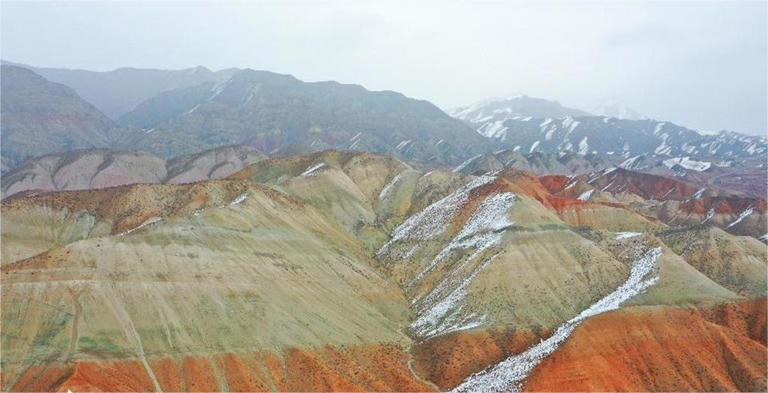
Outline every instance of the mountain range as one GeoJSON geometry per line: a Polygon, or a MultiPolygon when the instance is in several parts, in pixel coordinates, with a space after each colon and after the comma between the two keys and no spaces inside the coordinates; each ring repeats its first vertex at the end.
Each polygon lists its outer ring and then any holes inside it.
{"type": "Polygon", "coordinates": [[[238,69],[227,69],[214,72],[202,66],[179,70],[124,68],[104,72],[85,70],[58,68],[36,67],[18,63],[3,61],[2,64],[28,69],[50,81],[71,87],[81,97],[92,104],[107,116],[114,120],[134,109],[141,103],[163,92],[179,88],[194,86],[206,82],[215,82],[227,79],[238,69]]]}
{"type": "Polygon", "coordinates": [[[427,101],[337,82],[304,82],[292,76],[250,69],[169,71],[124,69],[102,73],[2,65],[2,186],[0,247],[0,388],[4,391],[452,391],[766,391],[767,385],[768,202],[765,198],[767,139],[726,132],[708,136],[672,123],[653,120],[619,107],[591,114],[544,99],[523,96],[487,101],[446,113],[427,101]]]}
{"type": "Polygon", "coordinates": [[[223,180],[206,180],[191,184],[137,184],[101,189],[12,196],[2,202],[3,389],[16,391],[85,390],[120,391],[171,390],[385,391],[592,390],[763,390],[765,386],[765,243],[733,233],[766,231],[765,199],[747,214],[735,208],[705,217],[684,201],[732,198],[727,193],[695,195],[695,188],[626,170],[605,171],[580,178],[542,176],[508,169],[491,176],[475,176],[440,170],[424,172],[394,158],[366,153],[330,151],[258,161],[223,180]],[[671,227],[673,213],[695,224],[671,227]],[[605,373],[605,358],[620,375],[605,373]],[[580,369],[576,383],[568,370],[580,369]]]}
{"type": "Polygon", "coordinates": [[[768,139],[756,136],[750,136],[724,131],[716,135],[703,135],[695,131],[669,122],[646,119],[624,119],[615,117],[590,115],[563,108],[557,103],[544,100],[545,104],[540,104],[538,108],[547,108],[541,111],[528,109],[527,105],[532,102],[540,103],[542,100],[525,97],[518,97],[513,99],[483,102],[463,110],[452,112],[454,116],[467,122],[480,134],[495,141],[498,146],[508,147],[523,153],[543,152],[547,153],[572,152],[582,154],[595,153],[607,156],[629,157],[649,154],[661,157],[675,158],[690,157],[710,160],[722,165],[729,165],[729,161],[762,157],[768,150],[768,139]]]}

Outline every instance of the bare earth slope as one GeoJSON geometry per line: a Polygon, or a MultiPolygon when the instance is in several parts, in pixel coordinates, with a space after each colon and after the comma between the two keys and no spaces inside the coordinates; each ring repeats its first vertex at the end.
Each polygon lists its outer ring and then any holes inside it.
{"type": "MultiPolygon", "coordinates": [[[[241,182],[221,182],[187,186],[134,186],[145,197],[131,207],[122,206],[119,197],[102,198],[72,193],[71,199],[47,201],[55,208],[95,211],[99,219],[113,221],[111,234],[88,238],[3,266],[3,326],[6,333],[3,337],[3,381],[5,390],[99,389],[104,390],[172,390],[180,382],[185,390],[216,390],[249,383],[269,389],[326,390],[425,390],[424,386],[408,370],[406,353],[410,339],[399,330],[407,307],[401,291],[381,277],[356,241],[308,205],[269,189],[241,182]],[[122,212],[135,212],[149,217],[128,223],[122,212]],[[382,371],[376,364],[380,361],[392,366],[382,371]]],[[[92,196],[105,191],[88,191],[92,196]]]]}
{"type": "MultiPolygon", "coordinates": [[[[707,225],[673,228],[643,208],[643,196],[608,192],[591,199],[565,189],[574,178],[540,178],[514,169],[480,177],[445,171],[424,172],[397,160],[376,154],[329,151],[260,161],[222,180],[183,184],[148,184],[10,197],[2,202],[2,390],[203,391],[470,391],[655,390],[765,390],[766,345],[765,290],[765,243],[707,225]]],[[[573,186],[594,189],[588,180],[573,186]]]]}

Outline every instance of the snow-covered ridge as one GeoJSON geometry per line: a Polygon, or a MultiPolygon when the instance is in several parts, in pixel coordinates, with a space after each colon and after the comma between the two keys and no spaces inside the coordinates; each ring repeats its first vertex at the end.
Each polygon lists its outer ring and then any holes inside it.
{"type": "Polygon", "coordinates": [[[433,271],[435,267],[457,252],[461,253],[472,249],[472,254],[464,260],[455,268],[428,294],[414,303],[418,311],[418,316],[411,326],[412,330],[422,338],[426,338],[456,330],[463,330],[468,323],[478,327],[478,320],[462,315],[462,302],[467,294],[467,287],[472,281],[494,258],[490,258],[469,274],[461,274],[462,271],[491,247],[498,244],[503,236],[503,230],[513,225],[507,216],[516,199],[516,194],[507,192],[495,194],[486,198],[478,207],[456,236],[445,246],[425,269],[419,273],[414,281],[418,281],[433,271]],[[458,278],[467,276],[463,281],[458,278]]]}
{"type": "Polygon", "coordinates": [[[537,365],[554,352],[562,345],[579,324],[588,318],[609,311],[617,309],[626,301],[640,294],[658,282],[658,261],[662,254],[661,248],[652,248],[633,263],[629,277],[621,286],[558,328],[553,335],[530,348],[524,352],[510,357],[503,361],[487,369],[469,377],[451,392],[499,392],[520,391],[524,380],[537,365]]]}
{"type": "Polygon", "coordinates": [[[402,242],[410,240],[417,242],[409,253],[414,252],[420,245],[421,241],[433,239],[444,233],[450,222],[458,213],[467,200],[472,191],[495,180],[494,176],[482,176],[477,178],[450,194],[429,206],[422,211],[413,215],[400,225],[394,229],[391,240],[378,251],[377,256],[387,256],[397,259],[402,258],[402,242]]]}

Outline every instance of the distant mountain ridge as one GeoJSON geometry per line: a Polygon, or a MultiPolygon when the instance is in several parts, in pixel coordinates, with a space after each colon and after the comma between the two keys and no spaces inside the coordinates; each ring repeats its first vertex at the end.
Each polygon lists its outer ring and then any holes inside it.
{"type": "Polygon", "coordinates": [[[193,86],[205,82],[215,82],[225,79],[238,70],[231,68],[218,71],[212,71],[205,67],[200,66],[177,70],[147,69],[124,67],[109,71],[95,71],[76,69],[39,67],[17,63],[3,61],[3,63],[29,69],[52,82],[60,83],[71,87],[83,98],[95,106],[111,119],[116,119],[135,108],[138,104],[160,93],[178,88],[193,86]]]}
{"type": "MultiPolygon", "coordinates": [[[[360,86],[328,82],[305,83],[291,76],[262,71],[246,70],[234,72],[231,77],[218,82],[208,81],[160,93],[140,103],[135,110],[121,116],[119,125],[78,96],[73,89],[54,83],[26,68],[4,65],[3,70],[3,118],[3,172],[12,169],[28,158],[78,149],[103,148],[148,152],[169,158],[229,145],[247,145],[275,154],[318,151],[331,148],[389,153],[403,159],[440,164],[454,165],[473,155],[490,151],[491,144],[464,123],[449,116],[427,101],[412,99],[391,91],[371,92],[360,86]],[[71,111],[75,106],[78,111],[76,125],[67,123],[75,120],[71,111]],[[60,112],[69,114],[53,120],[49,114],[60,112]],[[39,102],[48,102],[45,110],[35,107],[39,102]]],[[[207,74],[206,70],[199,68],[189,72],[207,74]]],[[[125,93],[118,89],[116,96],[125,93]]]]}
{"type": "Polygon", "coordinates": [[[494,139],[503,128],[503,122],[508,119],[543,118],[561,118],[571,116],[587,116],[591,114],[580,110],[562,106],[559,102],[521,95],[507,98],[488,99],[469,106],[461,107],[449,110],[448,113],[455,117],[468,123],[475,128],[480,134],[494,139]]]}
{"type": "Polygon", "coordinates": [[[0,72],[2,79],[2,103],[0,109],[2,120],[2,152],[4,171],[28,158],[57,151],[87,148],[107,148],[119,132],[115,123],[92,105],[84,100],[70,87],[57,83],[51,82],[27,69],[8,65],[1,65],[0,72]]]}
{"type": "MultiPolygon", "coordinates": [[[[650,119],[634,120],[605,116],[583,115],[569,115],[562,111],[549,111],[546,117],[519,114],[510,103],[514,100],[488,102],[452,112],[455,117],[469,122],[479,134],[495,141],[498,146],[510,148],[525,154],[538,151],[546,153],[573,152],[581,154],[595,153],[610,156],[622,156],[655,155],[683,161],[686,156],[726,164],[729,160],[759,158],[768,151],[768,139],[724,131],[716,135],[703,135],[696,131],[667,122],[650,119]]],[[[642,117],[637,113],[622,113],[628,117],[642,117]]],[[[550,108],[555,103],[550,101],[550,108]]],[[[622,108],[614,107],[617,111],[622,108]]]]}
{"type": "Polygon", "coordinates": [[[452,118],[427,101],[412,99],[393,91],[370,91],[360,86],[330,82],[303,82],[292,76],[248,69],[236,72],[229,78],[217,83],[207,83],[162,93],[141,104],[133,111],[123,116],[120,121],[125,126],[140,127],[144,130],[120,141],[120,147],[145,150],[163,156],[186,154],[219,145],[246,144],[271,154],[297,150],[315,151],[333,148],[387,153],[405,159],[438,163],[457,163],[475,154],[490,151],[490,143],[462,122],[452,118]]]}
{"type": "Polygon", "coordinates": [[[621,103],[609,102],[595,111],[597,115],[562,107],[558,102],[521,96],[499,100],[488,100],[471,106],[449,111],[453,116],[467,122],[480,134],[495,141],[498,147],[512,148],[525,154],[538,151],[546,153],[573,152],[581,154],[595,153],[610,156],[623,156],[654,155],[682,161],[687,157],[709,160],[711,164],[718,162],[723,165],[735,159],[755,159],[768,152],[768,139],[757,136],[750,136],[724,130],[716,135],[704,135],[697,131],[668,122],[650,119],[621,103]]]}

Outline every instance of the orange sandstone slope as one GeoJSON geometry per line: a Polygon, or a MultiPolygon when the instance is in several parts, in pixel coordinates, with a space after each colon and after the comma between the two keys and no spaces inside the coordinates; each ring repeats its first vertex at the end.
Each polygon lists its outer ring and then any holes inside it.
{"type": "Polygon", "coordinates": [[[362,346],[340,347],[327,346],[323,348],[311,349],[290,348],[281,353],[266,352],[176,356],[158,356],[149,361],[150,375],[139,360],[93,360],[62,364],[58,363],[30,367],[20,380],[13,385],[12,391],[38,392],[42,391],[117,392],[156,391],[175,392],[189,391],[196,392],[228,391],[237,392],[262,392],[277,391],[310,392],[341,391],[348,392],[383,391],[422,392],[435,390],[432,384],[414,375],[409,367],[410,355],[401,347],[378,344],[362,346]]]}
{"type": "Polygon", "coordinates": [[[631,307],[592,318],[579,327],[566,343],[534,371],[525,385],[526,391],[766,391],[766,379],[766,303],[763,299],[722,305],[701,310],[660,307],[631,307]]]}

